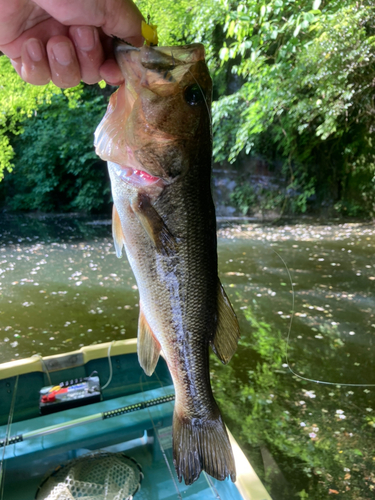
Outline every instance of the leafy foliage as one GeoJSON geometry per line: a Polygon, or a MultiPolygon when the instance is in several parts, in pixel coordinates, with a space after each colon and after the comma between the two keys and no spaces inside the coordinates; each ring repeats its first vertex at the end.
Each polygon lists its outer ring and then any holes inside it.
{"type": "Polygon", "coordinates": [[[53,96],[48,104],[42,104],[32,117],[23,123],[23,133],[13,138],[15,173],[7,176],[5,180],[6,205],[14,210],[73,211],[99,211],[105,209],[109,200],[109,189],[105,164],[96,156],[93,146],[93,133],[105,111],[106,105],[105,99],[93,88],[81,88],[81,97],[69,104],[69,98],[62,93],[53,96]]]}
{"type": "MultiPolygon", "coordinates": [[[[372,2],[301,0],[268,0],[258,3],[253,0],[183,1],[172,3],[162,0],[156,4],[144,0],[139,3],[144,12],[150,12],[153,21],[160,25],[161,43],[168,44],[197,41],[205,43],[208,48],[208,62],[214,77],[213,125],[214,129],[214,156],[216,161],[238,161],[245,154],[262,155],[272,164],[279,159],[282,164],[280,175],[285,184],[284,201],[279,205],[294,212],[304,212],[308,209],[310,200],[334,200],[339,211],[360,215],[372,215],[375,209],[374,160],[374,115],[373,84],[375,76],[375,46],[374,7],[372,2]]],[[[237,197],[243,202],[250,190],[242,184],[237,190],[237,197]]]]}
{"type": "Polygon", "coordinates": [[[32,86],[23,81],[15,72],[8,58],[0,56],[0,105],[2,112],[0,115],[0,181],[4,175],[4,170],[11,172],[14,166],[12,162],[14,156],[14,152],[11,143],[11,136],[22,134],[23,130],[22,122],[32,117],[36,109],[43,103],[49,104],[53,96],[64,93],[67,103],[73,103],[80,95],[82,91],[81,87],[76,88],[63,91],[52,84],[41,87],[32,86]]]}
{"type": "MultiPolygon", "coordinates": [[[[197,42],[205,43],[208,63],[214,80],[213,126],[214,132],[214,158],[216,162],[242,162],[246,155],[259,156],[266,160],[279,180],[282,192],[276,190],[255,203],[295,212],[306,212],[311,206],[330,205],[343,214],[371,217],[375,212],[374,92],[375,70],[375,43],[374,6],[372,1],[334,0],[200,0],[157,1],[138,0],[138,5],[146,17],[150,13],[152,22],[158,25],[160,44],[169,45],[197,42]]],[[[24,123],[40,105],[51,102],[52,96],[64,94],[71,104],[89,96],[87,92],[81,97],[82,87],[63,92],[52,85],[44,87],[32,87],[19,79],[5,58],[0,58],[1,101],[3,112],[0,122],[0,175],[14,166],[14,153],[11,142],[13,136],[22,133],[24,123]]],[[[242,208],[253,200],[245,201],[251,190],[243,183],[237,187],[235,196],[242,208]]],[[[97,202],[87,202],[87,206],[98,206],[97,202]]],[[[87,188],[87,196],[97,188],[87,188]]]]}
{"type": "Polygon", "coordinates": [[[308,198],[316,192],[323,198],[332,197],[337,200],[349,200],[362,207],[362,213],[374,214],[374,113],[373,84],[375,76],[375,45],[374,6],[369,2],[316,2],[274,0],[260,5],[253,1],[235,2],[223,2],[227,9],[225,28],[227,39],[220,52],[223,65],[240,57],[239,62],[231,70],[245,79],[243,84],[235,94],[222,96],[214,105],[214,126],[221,140],[226,130],[230,130],[229,141],[220,140],[215,149],[217,159],[234,161],[242,151],[267,154],[271,161],[275,151],[283,160],[284,166],[282,172],[289,184],[288,189],[300,191],[299,199],[291,205],[292,211],[306,211],[308,198]],[[236,113],[227,112],[234,105],[238,108],[236,113]]]}

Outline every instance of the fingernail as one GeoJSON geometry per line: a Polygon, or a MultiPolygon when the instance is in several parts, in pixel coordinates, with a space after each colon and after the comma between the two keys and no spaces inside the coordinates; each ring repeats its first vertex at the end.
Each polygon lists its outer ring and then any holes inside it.
{"type": "Polygon", "coordinates": [[[93,49],[95,45],[95,36],[94,29],[90,27],[80,27],[76,29],[75,40],[76,43],[79,49],[86,51],[89,51],[93,49]]]}
{"type": "Polygon", "coordinates": [[[67,66],[72,62],[72,55],[71,48],[69,44],[65,42],[60,42],[53,46],[52,49],[53,54],[56,60],[60,65],[67,66]]]}
{"type": "Polygon", "coordinates": [[[29,40],[26,45],[26,49],[29,56],[32,61],[37,62],[41,61],[43,58],[43,53],[42,49],[41,44],[38,40],[29,40]]]}

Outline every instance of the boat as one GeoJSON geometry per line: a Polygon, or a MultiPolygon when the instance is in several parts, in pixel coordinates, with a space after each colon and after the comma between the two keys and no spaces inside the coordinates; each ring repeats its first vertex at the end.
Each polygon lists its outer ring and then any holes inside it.
{"type": "MultiPolygon", "coordinates": [[[[136,479],[139,483],[130,495],[117,497],[153,500],[189,499],[194,500],[216,498],[228,500],[272,500],[241,449],[229,431],[237,468],[237,479],[234,484],[230,479],[220,482],[203,472],[198,480],[190,486],[178,482],[174,469],[172,455],[172,418],[174,402],[174,387],[165,361],[161,356],[153,375],[148,378],[138,364],[136,338],[87,346],[72,352],[45,357],[37,356],[0,364],[0,485],[0,500],[37,500],[46,498],[41,492],[48,482],[57,477],[57,471],[67,471],[81,460],[95,459],[103,468],[108,457],[119,457],[132,462],[136,479]],[[67,400],[68,391],[76,396],[67,400]]],[[[103,495],[94,498],[108,498],[103,495]]]]}

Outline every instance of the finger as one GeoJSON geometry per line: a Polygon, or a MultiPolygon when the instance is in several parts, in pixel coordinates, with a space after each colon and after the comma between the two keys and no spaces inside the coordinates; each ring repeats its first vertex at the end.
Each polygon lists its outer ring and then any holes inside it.
{"type": "Polygon", "coordinates": [[[25,31],[16,39],[12,42],[5,45],[0,45],[0,49],[11,59],[16,59],[20,57],[24,43],[31,38],[35,38],[41,41],[45,47],[51,37],[60,35],[64,36],[68,36],[68,27],[63,25],[54,19],[47,19],[25,31]]]}
{"type": "Polygon", "coordinates": [[[69,33],[74,43],[77,56],[80,67],[81,79],[88,84],[94,84],[101,80],[99,69],[104,61],[104,51],[99,36],[98,31],[95,27],[85,26],[74,26],[70,28],[69,33]]]}
{"type": "Polygon", "coordinates": [[[111,85],[120,85],[124,80],[122,73],[116,61],[114,52],[113,47],[113,38],[106,35],[100,30],[99,34],[100,36],[105,56],[105,61],[100,68],[100,72],[101,78],[111,85]]]}
{"type": "Polygon", "coordinates": [[[40,6],[53,17],[65,25],[88,25],[101,27],[106,35],[114,35],[120,38],[127,40],[131,38],[138,44],[142,44],[141,28],[142,14],[131,0],[61,0],[53,2],[50,0],[34,0],[34,3],[40,6]]]}
{"type": "Polygon", "coordinates": [[[107,59],[100,68],[100,73],[101,79],[105,80],[108,84],[116,86],[121,84],[124,82],[124,78],[120,69],[117,63],[114,59],[107,59]]]}
{"type": "Polygon", "coordinates": [[[46,85],[51,79],[51,75],[46,52],[44,47],[40,40],[33,38],[26,41],[23,46],[21,60],[22,58],[21,77],[27,82],[36,85],[46,85]]]}
{"type": "Polygon", "coordinates": [[[80,83],[81,77],[79,65],[72,41],[68,38],[63,36],[57,36],[50,39],[47,44],[47,51],[51,73],[52,80],[55,85],[62,88],[70,88],[76,86],[80,83]]]}
{"type": "Polygon", "coordinates": [[[15,59],[10,59],[10,61],[13,67],[20,77],[21,77],[22,67],[22,61],[20,56],[19,58],[15,59]]]}

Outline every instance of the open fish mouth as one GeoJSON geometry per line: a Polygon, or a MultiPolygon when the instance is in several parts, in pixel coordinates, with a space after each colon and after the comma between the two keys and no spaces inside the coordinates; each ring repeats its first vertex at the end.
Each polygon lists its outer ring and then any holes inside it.
{"type": "Polygon", "coordinates": [[[125,166],[112,162],[108,162],[109,166],[117,177],[123,181],[128,183],[136,187],[140,187],[157,186],[162,187],[166,184],[164,180],[160,177],[154,176],[143,170],[135,169],[125,165],[125,166]]]}

